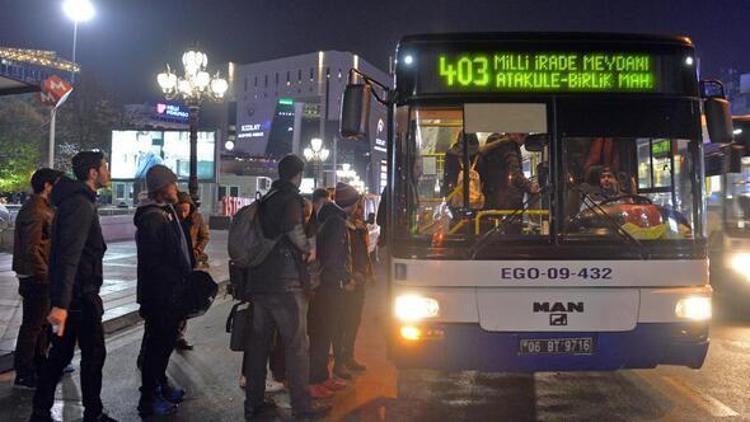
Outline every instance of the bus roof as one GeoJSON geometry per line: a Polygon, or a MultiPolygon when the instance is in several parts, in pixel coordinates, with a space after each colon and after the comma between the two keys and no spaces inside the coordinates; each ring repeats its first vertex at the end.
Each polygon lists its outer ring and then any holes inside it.
{"type": "Polygon", "coordinates": [[[440,33],[407,35],[402,37],[399,44],[434,43],[488,42],[497,41],[529,41],[571,43],[579,42],[616,43],[626,43],[669,44],[687,47],[694,47],[690,37],[675,35],[621,33],[589,32],[476,32],[474,33],[440,33]]]}

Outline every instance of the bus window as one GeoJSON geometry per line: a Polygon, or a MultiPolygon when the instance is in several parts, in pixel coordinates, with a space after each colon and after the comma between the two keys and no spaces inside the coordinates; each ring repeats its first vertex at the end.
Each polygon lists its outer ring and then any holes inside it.
{"type": "MultiPolygon", "coordinates": [[[[509,235],[549,235],[549,203],[534,195],[539,191],[537,177],[547,167],[545,151],[530,151],[525,148],[525,141],[529,133],[483,132],[467,133],[464,124],[465,111],[459,108],[414,108],[411,114],[409,142],[407,148],[410,152],[404,162],[409,173],[407,190],[409,231],[414,236],[478,236],[494,229],[509,235]],[[464,179],[469,179],[468,195],[465,191],[464,179]]],[[[490,124],[478,125],[475,121],[474,126],[491,129],[490,124]]],[[[496,116],[502,122],[503,116],[496,116]]]]}
{"type": "Polygon", "coordinates": [[[566,151],[566,171],[570,178],[566,190],[566,232],[589,236],[617,236],[622,229],[637,240],[693,239],[694,222],[693,197],[691,174],[695,171],[691,164],[695,158],[690,141],[682,139],[593,137],[589,138],[567,138],[563,140],[566,151]]]}

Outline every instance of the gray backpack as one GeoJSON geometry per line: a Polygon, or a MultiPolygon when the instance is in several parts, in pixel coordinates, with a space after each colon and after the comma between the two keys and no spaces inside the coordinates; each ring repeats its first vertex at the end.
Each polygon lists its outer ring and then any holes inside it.
{"type": "Polygon", "coordinates": [[[245,301],[249,299],[247,292],[251,282],[252,269],[262,264],[280,240],[281,236],[274,239],[267,239],[263,233],[260,220],[260,210],[264,201],[276,193],[278,191],[271,191],[264,197],[240,209],[235,215],[230,226],[228,236],[228,243],[230,282],[232,289],[232,293],[236,299],[245,301]]]}

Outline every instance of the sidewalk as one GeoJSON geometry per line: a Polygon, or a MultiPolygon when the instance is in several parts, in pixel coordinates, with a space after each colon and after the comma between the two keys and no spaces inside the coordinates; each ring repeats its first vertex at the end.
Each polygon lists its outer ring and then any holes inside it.
{"type": "MultiPolygon", "coordinates": [[[[137,259],[135,241],[110,243],[104,259],[104,281],[101,291],[105,312],[103,317],[105,333],[111,333],[131,325],[140,321],[136,299],[136,279],[137,259]]],[[[18,291],[18,282],[12,269],[12,254],[0,253],[0,373],[12,369],[12,352],[15,347],[16,338],[22,315],[22,303],[18,291]]],[[[227,231],[212,231],[207,253],[210,258],[210,273],[217,283],[228,281],[227,231]]]]}

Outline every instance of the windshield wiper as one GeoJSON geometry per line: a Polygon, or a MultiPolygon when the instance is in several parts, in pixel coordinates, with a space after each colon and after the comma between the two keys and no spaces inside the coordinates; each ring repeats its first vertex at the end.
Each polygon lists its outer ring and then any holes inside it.
{"type": "MultiPolygon", "coordinates": [[[[569,187],[581,194],[583,199],[583,205],[585,205],[588,210],[601,217],[610,225],[620,237],[630,242],[634,245],[643,259],[649,259],[648,251],[642,243],[619,225],[615,219],[611,216],[592,198],[588,192],[578,186],[569,183],[569,187]]],[[[567,227],[571,221],[579,215],[580,211],[578,213],[568,218],[565,222],[561,240],[564,240],[569,231],[567,227]]]]}

